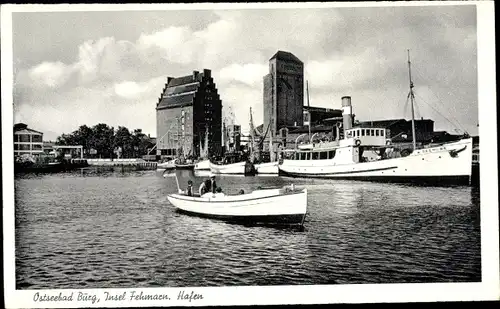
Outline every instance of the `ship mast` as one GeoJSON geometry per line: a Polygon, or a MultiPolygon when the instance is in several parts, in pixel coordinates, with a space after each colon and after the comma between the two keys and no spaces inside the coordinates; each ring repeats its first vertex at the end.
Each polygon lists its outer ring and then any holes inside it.
{"type": "MultiPolygon", "coordinates": [[[[271,112],[271,119],[270,124],[271,122],[271,128],[269,140],[270,162],[274,162],[274,156],[273,139],[275,123],[275,108],[274,110],[275,98],[276,100],[276,105],[277,103],[277,95],[275,95],[275,90],[277,89],[277,85],[275,88],[274,82],[275,84],[274,72],[271,72],[271,91],[272,95],[271,112]]],[[[277,79],[276,82],[277,84],[277,79]]]]}
{"type": "Polygon", "coordinates": [[[308,115],[308,130],[309,142],[311,142],[311,115],[309,99],[308,81],[306,81],[306,87],[307,97],[308,115]]]}
{"type": "Polygon", "coordinates": [[[411,70],[410,53],[409,49],[407,50],[408,54],[408,60],[409,76],[410,90],[408,96],[410,100],[411,104],[412,124],[412,132],[413,150],[417,149],[416,148],[416,142],[415,125],[414,106],[414,97],[413,88],[414,86],[411,75],[411,70]]]}

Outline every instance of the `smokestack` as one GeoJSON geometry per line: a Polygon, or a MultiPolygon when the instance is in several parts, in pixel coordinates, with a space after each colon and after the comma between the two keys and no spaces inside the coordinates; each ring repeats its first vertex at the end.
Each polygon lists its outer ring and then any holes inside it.
{"type": "Polygon", "coordinates": [[[343,129],[344,131],[352,128],[352,114],[351,97],[349,96],[346,96],[342,97],[342,101],[343,121],[343,129]]]}

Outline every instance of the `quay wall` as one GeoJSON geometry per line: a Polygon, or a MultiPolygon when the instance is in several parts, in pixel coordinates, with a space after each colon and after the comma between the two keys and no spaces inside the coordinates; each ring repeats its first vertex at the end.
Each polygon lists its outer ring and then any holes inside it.
{"type": "Polygon", "coordinates": [[[91,166],[112,166],[116,167],[125,166],[135,167],[145,169],[157,169],[157,162],[152,162],[146,161],[142,159],[112,159],[114,160],[108,159],[87,159],[88,165],[91,166]]]}

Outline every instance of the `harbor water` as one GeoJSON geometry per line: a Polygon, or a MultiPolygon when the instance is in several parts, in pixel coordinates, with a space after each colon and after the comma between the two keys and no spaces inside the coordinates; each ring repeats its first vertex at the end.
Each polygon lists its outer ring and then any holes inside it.
{"type": "MultiPolygon", "coordinates": [[[[261,186],[283,186],[293,183],[298,187],[308,187],[308,212],[303,229],[239,225],[177,213],[167,199],[167,195],[177,191],[175,177],[163,177],[158,171],[96,171],[90,168],[68,173],[15,175],[16,289],[101,288],[275,285],[381,283],[477,282],[481,280],[479,191],[470,187],[420,187],[405,185],[350,181],[284,178],[280,177],[218,177],[217,183],[227,193],[235,193],[240,189],[251,190],[261,186]]],[[[183,171],[179,178],[181,185],[186,183],[192,172],[183,171]]],[[[196,187],[203,178],[196,178],[196,187]]]]}

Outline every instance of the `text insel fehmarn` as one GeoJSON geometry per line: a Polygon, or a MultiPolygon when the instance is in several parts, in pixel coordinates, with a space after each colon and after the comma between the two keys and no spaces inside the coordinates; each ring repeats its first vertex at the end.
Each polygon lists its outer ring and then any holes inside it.
{"type": "Polygon", "coordinates": [[[201,300],[203,299],[203,295],[195,293],[193,292],[195,291],[191,291],[191,293],[184,291],[180,291],[178,294],[177,300],[187,300],[190,302],[193,300],[201,300]]]}

